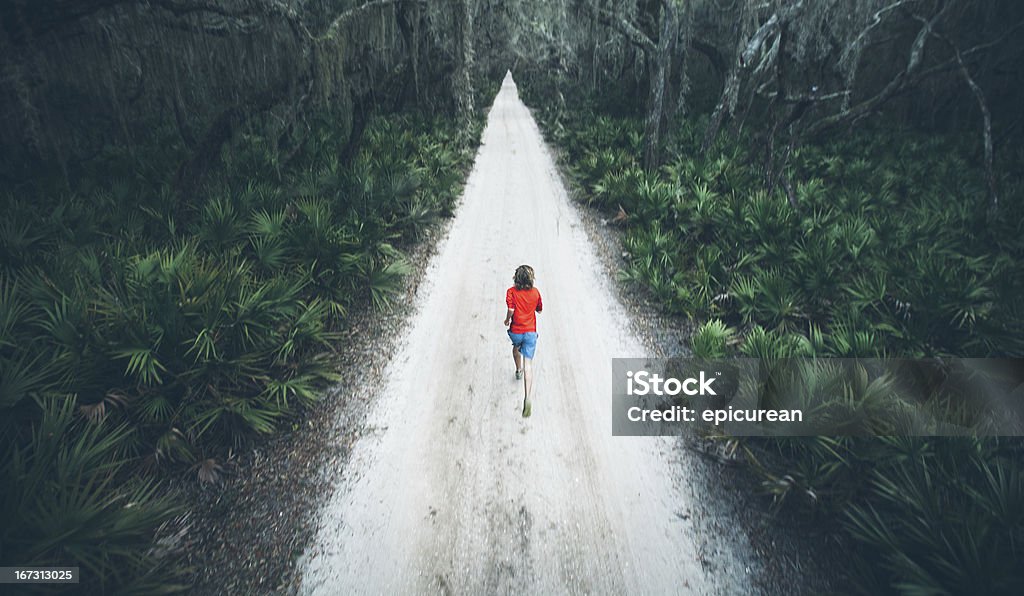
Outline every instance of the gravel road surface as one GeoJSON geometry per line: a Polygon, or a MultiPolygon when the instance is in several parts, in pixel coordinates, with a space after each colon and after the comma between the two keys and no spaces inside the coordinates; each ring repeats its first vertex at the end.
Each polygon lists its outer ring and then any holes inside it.
{"type": "Polygon", "coordinates": [[[747,546],[740,533],[710,534],[691,489],[670,438],[612,437],[610,413],[611,358],[648,356],[637,338],[558,175],[550,153],[508,75],[490,113],[477,158],[450,231],[422,276],[413,316],[367,416],[367,427],[344,471],[324,470],[335,486],[319,514],[315,538],[298,563],[300,594],[622,594],[730,594],[751,592],[747,546]],[[516,265],[532,264],[546,308],[539,315],[532,418],[521,418],[522,384],[515,381],[509,342],[503,327],[504,297],[516,265]]]}

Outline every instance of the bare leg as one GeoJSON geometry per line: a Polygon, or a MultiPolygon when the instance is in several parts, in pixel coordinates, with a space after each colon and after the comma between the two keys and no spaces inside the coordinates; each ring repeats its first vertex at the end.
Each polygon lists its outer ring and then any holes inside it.
{"type": "Polygon", "coordinates": [[[514,346],[512,349],[512,353],[516,368],[516,372],[523,370],[522,365],[522,357],[520,352],[518,348],[514,346]]]}
{"type": "Polygon", "coordinates": [[[532,368],[532,358],[524,358],[524,400],[529,400],[532,390],[533,379],[532,368]]]}

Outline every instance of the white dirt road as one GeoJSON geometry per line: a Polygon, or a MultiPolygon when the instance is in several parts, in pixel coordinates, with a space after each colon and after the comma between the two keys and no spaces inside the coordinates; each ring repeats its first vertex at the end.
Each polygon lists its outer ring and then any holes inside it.
{"type": "Polygon", "coordinates": [[[369,432],[355,444],[348,467],[339,474],[337,487],[320,514],[317,536],[298,564],[300,594],[604,594],[749,593],[745,540],[718,536],[699,521],[698,491],[691,490],[670,439],[611,436],[611,358],[646,356],[602,268],[535,123],[508,75],[492,108],[477,159],[451,229],[425,273],[407,335],[385,375],[388,380],[368,413],[369,432]],[[502,326],[505,293],[517,265],[524,263],[534,266],[546,309],[539,316],[532,418],[521,418],[522,386],[514,380],[509,341],[502,326]]]}

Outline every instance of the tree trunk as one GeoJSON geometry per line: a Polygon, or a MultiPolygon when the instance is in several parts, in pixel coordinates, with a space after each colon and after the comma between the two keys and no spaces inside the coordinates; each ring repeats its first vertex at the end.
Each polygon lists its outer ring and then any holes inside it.
{"type": "MultiPolygon", "coordinates": [[[[804,0],[796,0],[792,4],[784,5],[753,33],[748,41],[748,20],[746,14],[741,15],[740,32],[737,45],[735,58],[726,80],[721,97],[713,113],[707,129],[702,147],[704,151],[713,144],[720,128],[726,117],[733,115],[737,104],[743,70],[756,68],[755,61],[761,53],[766,41],[776,35],[778,31],[798,16],[803,9],[804,0]]],[[[751,7],[745,5],[744,13],[751,7]]]]}
{"type": "Polygon", "coordinates": [[[722,94],[713,112],[702,143],[702,152],[707,150],[714,142],[726,115],[733,113],[740,86],[739,64],[732,67],[727,75],[722,94]]]}
{"type": "Polygon", "coordinates": [[[678,14],[673,0],[667,0],[662,3],[660,32],[655,60],[655,68],[652,78],[645,127],[644,167],[648,171],[654,171],[660,164],[661,142],[661,133],[665,118],[665,99],[667,83],[671,73],[672,60],[678,33],[678,14]]]}
{"type": "Polygon", "coordinates": [[[455,7],[456,11],[457,48],[456,67],[453,79],[453,89],[456,105],[456,109],[460,119],[467,123],[473,119],[474,110],[473,88],[471,74],[473,63],[472,22],[472,13],[471,0],[458,0],[455,7]]]}
{"type": "Polygon", "coordinates": [[[993,165],[994,143],[993,145],[991,113],[984,92],[974,79],[962,57],[962,53],[951,40],[946,39],[947,43],[953,48],[962,76],[973,94],[976,100],[983,117],[982,131],[983,135],[984,161],[986,180],[989,191],[989,209],[990,215],[997,215],[999,203],[996,178],[993,165]]]}
{"type": "Polygon", "coordinates": [[[369,121],[369,114],[372,107],[371,103],[366,97],[357,94],[353,92],[351,99],[351,126],[349,130],[349,137],[341,153],[340,157],[341,163],[350,163],[355,156],[359,146],[362,135],[369,121]]]}
{"type": "MultiPolygon", "coordinates": [[[[420,8],[418,3],[403,1],[397,5],[397,24],[407,51],[409,55],[408,60],[411,80],[407,77],[405,88],[411,85],[413,94],[413,104],[418,106],[420,102],[420,82],[419,59],[420,46],[419,42],[420,16],[420,8]]],[[[406,95],[407,91],[403,88],[402,95],[406,95]]]]}
{"type": "MultiPolygon", "coordinates": [[[[779,32],[778,49],[775,65],[776,91],[768,107],[772,125],[768,131],[765,146],[765,157],[764,174],[765,184],[769,193],[773,191],[778,177],[785,166],[785,163],[778,163],[775,149],[779,132],[788,126],[792,121],[783,124],[780,112],[783,106],[783,100],[787,95],[786,87],[785,54],[787,35],[786,27],[782,27],[779,32]]],[[[794,203],[790,194],[791,204],[796,207],[794,203]]]]}
{"type": "MultiPolygon", "coordinates": [[[[719,100],[714,109],[704,136],[702,147],[702,152],[706,152],[714,142],[727,114],[733,114],[738,96],[740,84],[740,74],[741,64],[740,59],[736,58],[726,74],[722,92],[719,100]]],[[[746,27],[741,24],[737,50],[736,53],[739,57],[746,45],[746,27]]]]}

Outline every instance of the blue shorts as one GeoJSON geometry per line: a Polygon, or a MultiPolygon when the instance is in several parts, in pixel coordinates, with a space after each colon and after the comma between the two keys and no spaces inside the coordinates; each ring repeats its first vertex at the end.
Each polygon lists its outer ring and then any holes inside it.
{"type": "Polygon", "coordinates": [[[512,342],[514,347],[518,348],[521,354],[526,358],[533,359],[535,352],[538,335],[536,332],[528,332],[521,334],[512,333],[509,329],[508,334],[512,342]]]}

